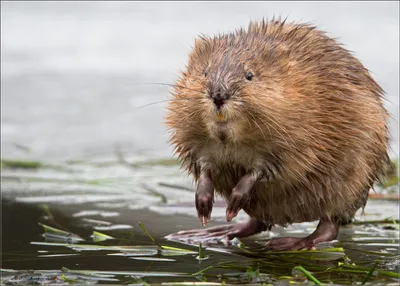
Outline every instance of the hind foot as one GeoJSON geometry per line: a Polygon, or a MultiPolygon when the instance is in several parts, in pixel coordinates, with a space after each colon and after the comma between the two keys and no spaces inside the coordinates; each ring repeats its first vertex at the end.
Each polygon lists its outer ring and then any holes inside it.
{"type": "Polygon", "coordinates": [[[252,218],[246,222],[240,223],[217,226],[205,229],[198,229],[186,231],[182,231],[166,236],[167,239],[183,241],[215,243],[220,239],[226,238],[227,242],[235,238],[241,238],[253,235],[259,233],[268,229],[267,225],[256,219],[252,218]]]}
{"type": "Polygon", "coordinates": [[[313,233],[306,237],[302,238],[291,237],[281,238],[275,238],[268,241],[266,245],[270,250],[274,251],[297,250],[301,250],[305,249],[310,250],[315,249],[315,247],[318,243],[330,241],[336,239],[338,234],[339,223],[335,223],[330,220],[326,219],[321,219],[316,229],[313,233]]]}

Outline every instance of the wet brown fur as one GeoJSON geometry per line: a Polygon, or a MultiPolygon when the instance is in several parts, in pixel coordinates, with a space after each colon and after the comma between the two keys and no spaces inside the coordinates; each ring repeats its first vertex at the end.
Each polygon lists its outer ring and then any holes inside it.
{"type": "Polygon", "coordinates": [[[201,168],[207,168],[214,183],[216,192],[228,199],[233,189],[243,175],[254,169],[264,170],[265,178],[258,183],[249,203],[244,209],[249,215],[270,224],[286,225],[291,223],[317,220],[323,217],[345,221],[352,217],[359,208],[365,205],[369,190],[378,179],[386,173],[390,165],[387,153],[388,144],[387,113],[382,104],[383,91],[363,66],[351,53],[313,26],[274,20],[250,23],[247,30],[242,29],[230,34],[213,37],[199,37],[190,55],[187,69],[176,83],[173,93],[173,100],[169,103],[166,121],[171,131],[171,141],[184,167],[197,181],[201,168]],[[217,82],[233,93],[223,110],[227,122],[217,122],[215,118],[215,107],[208,96],[217,82]],[[254,75],[253,80],[247,81],[244,74],[250,70],[254,75]]]}

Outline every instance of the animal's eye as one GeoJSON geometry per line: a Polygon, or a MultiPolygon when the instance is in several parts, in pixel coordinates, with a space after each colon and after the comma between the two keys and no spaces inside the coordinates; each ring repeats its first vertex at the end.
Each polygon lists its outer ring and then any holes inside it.
{"type": "Polygon", "coordinates": [[[206,76],[207,78],[208,73],[206,70],[204,73],[205,78],[206,76]]]}
{"type": "Polygon", "coordinates": [[[253,76],[254,75],[250,72],[247,72],[245,75],[246,79],[250,81],[252,80],[253,76]]]}

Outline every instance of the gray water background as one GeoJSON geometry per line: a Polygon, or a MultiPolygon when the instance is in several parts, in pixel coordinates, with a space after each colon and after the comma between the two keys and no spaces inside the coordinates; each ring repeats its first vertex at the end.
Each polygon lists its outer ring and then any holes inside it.
{"type": "Polygon", "coordinates": [[[159,2],[22,2],[9,2],[1,1],[1,135],[2,157],[13,158],[51,160],[78,159],[85,157],[107,157],[117,144],[127,152],[147,157],[171,157],[172,149],[167,142],[168,135],[163,119],[166,104],[162,103],[140,108],[144,104],[168,99],[168,87],[145,84],[151,82],[172,83],[181,69],[185,67],[187,55],[194,43],[195,36],[201,33],[210,35],[229,31],[248,24],[249,20],[257,20],[275,15],[288,16],[288,21],[302,21],[316,24],[331,36],[336,37],[360,59],[387,93],[386,105],[391,115],[392,150],[398,155],[399,89],[399,2],[159,2]]]}

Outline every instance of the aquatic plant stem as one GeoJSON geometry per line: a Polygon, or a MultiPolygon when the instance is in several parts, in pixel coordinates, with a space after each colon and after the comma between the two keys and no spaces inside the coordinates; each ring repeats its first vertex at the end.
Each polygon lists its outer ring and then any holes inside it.
{"type": "Polygon", "coordinates": [[[297,266],[293,268],[300,271],[301,271],[307,278],[308,279],[315,283],[317,285],[324,285],[309,272],[304,268],[301,266],[297,266]]]}

